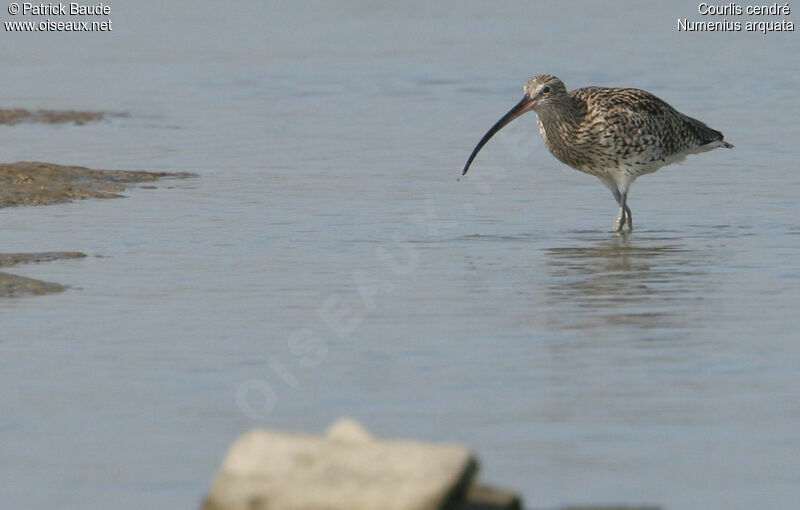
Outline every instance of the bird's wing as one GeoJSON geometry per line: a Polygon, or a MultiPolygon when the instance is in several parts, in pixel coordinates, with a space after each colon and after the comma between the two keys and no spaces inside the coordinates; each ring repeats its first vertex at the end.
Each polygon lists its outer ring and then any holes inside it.
{"type": "Polygon", "coordinates": [[[663,128],[669,121],[670,115],[677,114],[666,102],[647,92],[637,89],[626,89],[594,87],[573,90],[570,94],[585,118],[585,124],[591,133],[590,139],[598,140],[624,159],[642,164],[647,164],[654,161],[663,161],[668,151],[668,129],[663,128]]]}
{"type": "Polygon", "coordinates": [[[617,89],[615,93],[599,100],[606,101],[608,121],[614,128],[619,136],[626,136],[633,139],[633,146],[652,161],[663,161],[678,154],[695,151],[710,143],[723,140],[723,134],[709,127],[704,123],[679,112],[667,103],[651,93],[637,89],[617,89]]]}
{"type": "Polygon", "coordinates": [[[664,160],[666,155],[665,147],[669,133],[665,126],[669,121],[664,112],[649,108],[643,108],[639,105],[622,103],[613,107],[608,111],[609,125],[614,137],[622,142],[627,157],[646,163],[664,160]]]}

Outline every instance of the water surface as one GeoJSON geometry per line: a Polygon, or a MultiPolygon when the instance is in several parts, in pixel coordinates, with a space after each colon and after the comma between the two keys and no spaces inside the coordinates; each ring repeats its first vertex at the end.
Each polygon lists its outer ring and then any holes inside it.
{"type": "Polygon", "coordinates": [[[4,251],[81,250],[87,259],[13,268],[14,273],[71,285],[65,294],[0,302],[0,499],[8,508],[191,508],[201,499],[230,440],[255,425],[320,432],[339,415],[350,414],[379,435],[465,442],[479,452],[483,479],[521,491],[532,509],[576,503],[652,504],[671,509],[794,508],[800,496],[799,371],[800,249],[796,38],[795,34],[677,33],[676,18],[698,17],[691,1],[644,7],[634,2],[532,4],[520,2],[380,6],[369,2],[290,4],[179,2],[112,2],[113,34],[3,34],[4,106],[125,112],[129,115],[79,127],[27,125],[2,128],[3,161],[40,160],[101,168],[196,172],[200,178],[126,192],[129,198],[0,211],[0,242],[4,251]],[[532,74],[555,73],[571,88],[591,84],[645,88],[723,132],[737,150],[705,153],[636,181],[630,199],[638,230],[626,238],[608,233],[617,207],[600,182],[557,163],[539,141],[533,113],[521,118],[485,147],[465,180],[455,180],[476,140],[521,97],[521,86],[532,74]]]}

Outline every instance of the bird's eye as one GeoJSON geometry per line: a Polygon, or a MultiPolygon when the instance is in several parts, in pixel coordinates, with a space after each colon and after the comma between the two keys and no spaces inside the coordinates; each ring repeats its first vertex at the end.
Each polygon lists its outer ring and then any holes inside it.
{"type": "Polygon", "coordinates": [[[545,94],[550,92],[550,87],[548,86],[546,86],[542,88],[542,92],[545,93],[545,94]]]}

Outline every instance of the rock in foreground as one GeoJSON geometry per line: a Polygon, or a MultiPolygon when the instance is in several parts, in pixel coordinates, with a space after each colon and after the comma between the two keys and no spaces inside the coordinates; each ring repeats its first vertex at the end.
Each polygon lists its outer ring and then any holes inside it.
{"type": "MultiPolygon", "coordinates": [[[[334,425],[325,437],[287,434],[273,431],[255,430],[240,437],[230,448],[211,491],[203,506],[203,510],[426,510],[474,508],[511,510],[520,508],[517,497],[506,498],[507,506],[481,502],[479,507],[467,501],[468,489],[477,470],[477,461],[467,447],[450,444],[435,444],[407,441],[375,439],[352,420],[341,420],[334,425]]],[[[474,492],[486,495],[486,490],[474,492]]]]}

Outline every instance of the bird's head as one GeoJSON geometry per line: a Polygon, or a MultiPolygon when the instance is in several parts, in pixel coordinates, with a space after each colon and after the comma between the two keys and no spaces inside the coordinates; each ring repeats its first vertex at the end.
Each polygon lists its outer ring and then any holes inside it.
{"type": "Polygon", "coordinates": [[[530,79],[524,87],[524,95],[520,102],[495,123],[479,142],[470,156],[461,174],[466,174],[472,162],[478,153],[491,137],[506,125],[516,118],[529,111],[546,112],[550,107],[555,107],[568,101],[569,97],[564,85],[557,77],[550,75],[539,75],[530,79]]]}
{"type": "Polygon", "coordinates": [[[561,104],[569,97],[566,88],[561,80],[554,76],[550,75],[539,75],[530,79],[524,87],[524,100],[528,100],[528,108],[537,111],[544,109],[550,106],[561,104]]]}

